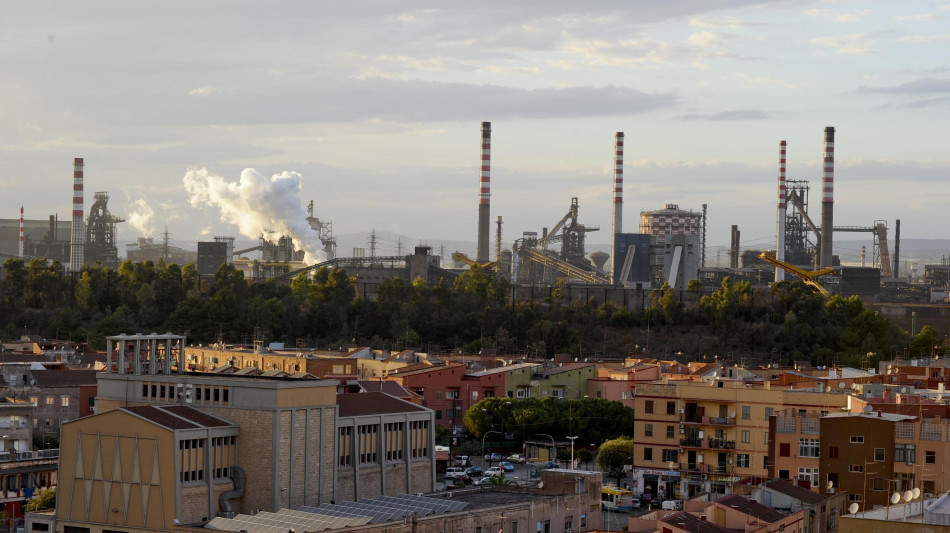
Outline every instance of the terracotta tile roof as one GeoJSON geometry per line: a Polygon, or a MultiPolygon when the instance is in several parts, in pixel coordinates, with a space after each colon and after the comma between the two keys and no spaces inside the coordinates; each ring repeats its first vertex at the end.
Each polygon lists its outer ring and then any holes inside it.
{"type": "Polygon", "coordinates": [[[773,479],[763,484],[763,486],[801,501],[807,504],[818,504],[828,499],[822,495],[794,484],[782,479],[773,479]]]}
{"type": "Polygon", "coordinates": [[[685,512],[680,512],[675,514],[669,515],[661,519],[660,522],[664,522],[691,533],[733,533],[731,530],[722,528],[695,515],[685,512]]]}
{"type": "Polygon", "coordinates": [[[99,372],[94,370],[38,370],[30,372],[38,387],[77,387],[80,385],[93,385],[97,384],[97,376],[99,372]]]}
{"type": "Polygon", "coordinates": [[[759,519],[770,523],[780,520],[786,516],[782,513],[772,508],[751,500],[743,496],[735,494],[731,494],[719,499],[715,503],[736,509],[741,512],[759,519]]]}
{"type": "Polygon", "coordinates": [[[337,394],[337,402],[340,417],[364,416],[368,415],[401,413],[408,412],[425,412],[429,410],[385,393],[377,392],[337,394]]]}
{"type": "Polygon", "coordinates": [[[359,387],[365,392],[382,392],[398,398],[408,398],[412,396],[410,392],[403,387],[397,382],[393,381],[365,380],[358,380],[359,387]]]}

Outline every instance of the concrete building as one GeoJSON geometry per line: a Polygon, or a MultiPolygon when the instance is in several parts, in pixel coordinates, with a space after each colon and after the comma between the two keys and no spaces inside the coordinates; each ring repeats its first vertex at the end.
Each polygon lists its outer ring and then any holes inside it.
{"type": "Polygon", "coordinates": [[[505,390],[505,374],[496,372],[468,374],[465,364],[448,364],[415,369],[410,369],[389,374],[386,379],[398,382],[402,387],[422,397],[424,406],[435,411],[435,423],[455,431],[460,431],[464,428],[463,418],[466,411],[483,398],[504,396],[505,390]]]}
{"type": "Polygon", "coordinates": [[[634,436],[633,479],[635,492],[665,493],[667,497],[690,497],[703,492],[722,494],[729,492],[732,483],[749,476],[765,477],[768,471],[769,459],[769,419],[777,411],[788,409],[811,411],[837,411],[850,406],[851,398],[845,394],[779,389],[772,389],[767,385],[754,387],[741,381],[708,378],[704,381],[674,381],[638,385],[635,402],[637,426],[634,436]]]}
{"type": "Polygon", "coordinates": [[[833,490],[829,493],[820,494],[780,479],[773,479],[758,486],[753,493],[755,500],[768,507],[787,513],[792,513],[803,511],[804,531],[811,533],[825,533],[838,530],[839,518],[847,512],[848,503],[846,492],[833,490]]]}
{"type": "Polygon", "coordinates": [[[950,490],[946,467],[947,462],[950,458],[950,421],[938,418],[924,418],[876,411],[865,413],[832,413],[820,419],[821,440],[820,465],[821,481],[848,493],[849,503],[858,503],[861,511],[888,505],[892,494],[918,488],[925,497],[950,490]]]}

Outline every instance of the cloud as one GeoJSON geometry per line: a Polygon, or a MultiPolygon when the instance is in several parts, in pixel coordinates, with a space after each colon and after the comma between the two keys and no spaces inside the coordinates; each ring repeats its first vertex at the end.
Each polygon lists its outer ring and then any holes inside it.
{"type": "Polygon", "coordinates": [[[685,120],[689,121],[694,120],[725,121],[756,120],[767,119],[768,115],[765,112],[757,110],[732,110],[709,114],[691,114],[683,115],[677,118],[681,120],[685,120]]]}
{"type": "Polygon", "coordinates": [[[723,28],[738,29],[764,25],[764,23],[752,21],[748,21],[732,18],[728,18],[704,17],[696,16],[690,18],[688,22],[690,25],[703,28],[723,28]]]}
{"type": "Polygon", "coordinates": [[[803,11],[803,14],[816,17],[833,19],[837,22],[859,22],[870,15],[875,14],[875,11],[870,9],[858,10],[851,12],[839,12],[829,9],[819,9],[815,8],[803,11]]]}
{"type": "Polygon", "coordinates": [[[905,22],[914,22],[931,21],[940,20],[944,18],[934,14],[929,13],[927,14],[910,15],[900,16],[895,16],[894,19],[895,21],[900,23],[905,22]]]}
{"type": "Polygon", "coordinates": [[[205,87],[200,87],[189,91],[188,94],[194,96],[209,96],[219,91],[212,87],[204,86],[205,87]]]}
{"type": "Polygon", "coordinates": [[[900,42],[917,43],[924,43],[945,42],[950,41],[950,34],[938,34],[934,35],[915,35],[902,37],[898,39],[900,42]]]}
{"type": "Polygon", "coordinates": [[[880,53],[874,48],[875,40],[867,34],[850,34],[842,36],[815,38],[808,41],[817,47],[833,49],[834,53],[839,54],[866,55],[880,53]]]}
{"type": "Polygon", "coordinates": [[[892,94],[931,94],[950,93],[950,80],[946,79],[928,78],[920,79],[894,86],[886,87],[876,87],[860,86],[856,92],[863,93],[892,94]]]}
{"type": "Polygon", "coordinates": [[[709,47],[715,47],[722,46],[734,38],[732,35],[719,32],[703,31],[691,35],[687,40],[687,43],[694,46],[709,47]]]}

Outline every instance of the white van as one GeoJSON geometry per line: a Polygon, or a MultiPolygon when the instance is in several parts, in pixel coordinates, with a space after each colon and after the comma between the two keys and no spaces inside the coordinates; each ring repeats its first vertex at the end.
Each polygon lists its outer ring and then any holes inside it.
{"type": "Polygon", "coordinates": [[[661,509],[666,510],[677,511],[682,510],[682,501],[678,500],[664,500],[661,505],[661,509]]]}

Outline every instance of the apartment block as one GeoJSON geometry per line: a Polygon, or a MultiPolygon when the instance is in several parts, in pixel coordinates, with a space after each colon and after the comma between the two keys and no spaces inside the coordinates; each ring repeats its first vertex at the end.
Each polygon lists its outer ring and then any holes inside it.
{"type": "Polygon", "coordinates": [[[769,419],[777,411],[788,409],[807,412],[835,412],[847,409],[852,401],[847,394],[769,388],[767,383],[763,386],[753,386],[740,381],[707,378],[703,381],[673,381],[638,385],[635,398],[636,427],[632,460],[635,492],[678,497],[691,497],[704,492],[724,494],[729,492],[731,484],[749,476],[767,476],[770,462],[769,439],[769,419]]]}

